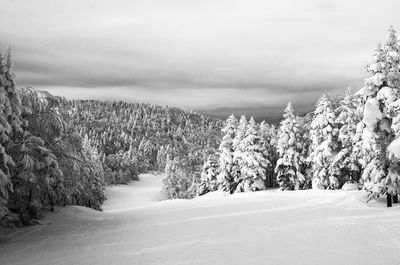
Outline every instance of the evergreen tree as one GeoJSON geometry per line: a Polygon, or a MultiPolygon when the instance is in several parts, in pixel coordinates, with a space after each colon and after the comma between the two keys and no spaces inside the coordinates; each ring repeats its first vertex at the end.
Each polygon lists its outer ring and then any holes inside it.
{"type": "MultiPolygon", "coordinates": [[[[276,128],[272,125],[270,125],[264,121],[259,125],[259,132],[261,140],[260,139],[260,144],[264,152],[264,157],[268,158],[271,164],[270,169],[275,169],[277,162],[278,158],[277,145],[278,140],[277,132],[276,128]]],[[[267,175],[265,185],[266,183],[266,187],[274,187],[276,184],[276,180],[274,170],[267,170],[267,175]]]]}
{"type": "Polygon", "coordinates": [[[314,118],[311,124],[311,128],[310,133],[312,141],[312,151],[310,155],[310,160],[312,164],[313,177],[312,184],[313,188],[332,189],[339,188],[340,182],[339,176],[330,170],[330,166],[337,152],[339,145],[337,140],[338,130],[336,123],[335,124],[336,117],[329,98],[324,94],[319,100],[316,106],[316,110],[314,112],[314,118]]]}
{"type": "MultiPolygon", "coordinates": [[[[267,170],[271,170],[271,162],[265,156],[265,151],[261,143],[261,138],[255,121],[252,116],[247,124],[247,129],[244,134],[236,149],[240,151],[240,156],[238,156],[237,164],[240,169],[240,177],[235,179],[237,186],[235,192],[264,190],[267,170]]],[[[239,130],[241,130],[241,126],[239,124],[239,130]]]]}
{"type": "Polygon", "coordinates": [[[291,103],[288,103],[283,115],[283,119],[280,124],[278,135],[278,139],[277,149],[279,154],[279,158],[276,165],[275,171],[277,175],[277,182],[281,189],[288,190],[299,189],[300,185],[306,181],[301,171],[301,167],[304,159],[302,155],[303,141],[298,117],[293,113],[293,109],[291,103]]]}
{"type": "Polygon", "coordinates": [[[233,159],[234,153],[233,141],[235,137],[237,128],[237,121],[233,114],[227,120],[222,130],[223,136],[221,143],[218,149],[220,154],[219,157],[219,162],[220,172],[218,176],[218,180],[220,188],[225,191],[232,191],[231,187],[233,183],[233,174],[232,174],[234,163],[233,159]]]}
{"type": "Polygon", "coordinates": [[[400,76],[399,72],[400,58],[400,47],[399,42],[396,31],[394,29],[392,25],[389,29],[389,34],[386,42],[384,47],[386,54],[386,58],[387,78],[388,86],[394,90],[390,91],[397,97],[399,97],[399,93],[398,89],[396,89],[400,87],[400,76]]]}
{"type": "Polygon", "coordinates": [[[314,116],[314,112],[311,112],[302,117],[297,117],[299,125],[299,135],[301,135],[301,157],[303,158],[301,161],[301,168],[300,172],[302,172],[305,180],[299,183],[300,184],[299,189],[308,189],[312,187],[312,166],[308,158],[310,155],[312,142],[311,137],[310,130],[312,121],[314,116]]]}
{"type": "Polygon", "coordinates": [[[15,77],[12,69],[11,54],[10,47],[4,53],[0,53],[0,132],[0,226],[6,225],[10,218],[8,214],[9,212],[7,208],[7,202],[9,195],[13,190],[11,179],[11,171],[15,165],[14,161],[9,154],[15,135],[22,133],[21,125],[22,123],[20,119],[21,115],[21,102],[15,87],[15,77]]]}
{"type": "Polygon", "coordinates": [[[391,202],[390,196],[398,194],[398,164],[395,157],[387,155],[388,147],[394,139],[396,133],[393,129],[396,125],[396,118],[393,123],[393,119],[398,114],[393,109],[394,103],[399,96],[398,93],[397,81],[399,77],[399,48],[397,38],[392,27],[389,31],[389,38],[384,46],[379,45],[367,69],[372,75],[365,80],[365,87],[358,93],[364,96],[364,103],[362,138],[362,150],[365,155],[363,162],[364,170],[363,174],[364,188],[369,192],[370,198],[372,198],[387,194],[388,198],[388,207],[391,202]]]}
{"type": "Polygon", "coordinates": [[[394,201],[397,202],[398,198],[398,194],[400,194],[400,157],[399,152],[400,148],[399,144],[400,140],[400,45],[395,31],[392,26],[389,30],[389,36],[385,46],[386,54],[387,52],[388,78],[388,85],[391,89],[386,91],[382,88],[377,95],[380,100],[385,102],[388,107],[388,115],[391,119],[391,128],[395,138],[388,147],[389,155],[388,157],[389,161],[389,167],[386,179],[387,192],[394,197],[394,201]]]}
{"type": "Polygon", "coordinates": [[[168,199],[188,198],[187,191],[191,185],[191,181],[186,177],[186,174],[182,167],[183,161],[180,161],[178,157],[172,159],[168,155],[165,171],[165,176],[162,180],[163,184],[163,188],[162,193],[163,198],[168,199]]]}
{"type": "Polygon", "coordinates": [[[235,136],[232,143],[233,149],[233,164],[231,174],[233,181],[231,184],[230,192],[232,193],[236,191],[237,190],[240,190],[240,186],[239,189],[237,187],[243,180],[242,175],[241,162],[243,159],[243,152],[244,154],[243,145],[242,146],[241,143],[245,136],[247,129],[248,123],[246,117],[242,115],[238,123],[238,124],[235,136]]]}
{"type": "Polygon", "coordinates": [[[89,139],[86,136],[83,140],[82,147],[83,160],[84,162],[83,173],[87,179],[86,181],[89,185],[86,186],[85,197],[86,202],[85,203],[86,206],[99,210],[101,209],[101,205],[106,199],[104,192],[105,188],[105,184],[104,170],[96,147],[93,147],[90,143],[89,139]]]}
{"type": "Polygon", "coordinates": [[[25,133],[17,139],[14,150],[19,150],[20,146],[25,152],[15,152],[13,156],[17,162],[18,168],[15,172],[14,182],[21,192],[15,192],[9,206],[21,214],[28,212],[29,217],[35,217],[40,213],[42,208],[47,206],[73,204],[82,205],[99,210],[101,203],[105,200],[104,193],[104,183],[102,171],[103,167],[98,167],[99,159],[98,155],[88,155],[94,152],[94,147],[90,146],[88,138],[82,139],[67,123],[65,118],[67,110],[65,106],[66,99],[53,96],[46,92],[33,90],[28,88],[19,90],[22,99],[23,109],[22,117],[26,123],[24,127],[25,133]],[[22,171],[24,176],[30,175],[29,181],[19,178],[22,171]],[[29,166],[25,161],[34,161],[34,167],[29,166]],[[14,206],[16,201],[23,204],[16,208],[14,206]]]}
{"type": "Polygon", "coordinates": [[[331,165],[331,170],[334,175],[340,176],[342,182],[348,181],[352,182],[356,182],[359,180],[361,173],[361,166],[358,161],[357,148],[359,147],[355,147],[355,140],[357,129],[357,125],[361,120],[361,114],[357,107],[360,103],[360,98],[356,95],[353,94],[350,88],[348,88],[344,97],[340,102],[337,112],[336,124],[340,127],[338,137],[341,149],[336,156],[331,165]]]}
{"type": "Polygon", "coordinates": [[[371,150],[375,150],[375,154],[369,160],[363,175],[365,183],[365,187],[370,193],[370,198],[378,197],[386,193],[388,201],[388,206],[391,206],[391,196],[395,196],[397,202],[397,195],[400,191],[400,163],[396,148],[399,137],[399,114],[400,109],[398,104],[400,96],[400,48],[396,33],[392,26],[389,30],[388,39],[383,47],[379,47],[368,68],[372,76],[366,80],[366,86],[363,91],[364,96],[366,101],[364,111],[364,119],[365,127],[363,133],[363,138],[364,142],[372,138],[372,145],[366,147],[371,150]],[[375,78],[377,76],[381,77],[379,79],[375,78]]]}
{"type": "Polygon", "coordinates": [[[201,195],[214,191],[218,189],[218,184],[217,177],[219,173],[218,156],[216,155],[210,154],[212,155],[209,155],[206,161],[203,166],[201,174],[201,180],[199,186],[197,190],[197,195],[201,195]]]}

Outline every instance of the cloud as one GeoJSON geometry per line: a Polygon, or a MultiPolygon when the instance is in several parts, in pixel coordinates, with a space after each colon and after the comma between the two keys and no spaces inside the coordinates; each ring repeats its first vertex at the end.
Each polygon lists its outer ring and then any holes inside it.
{"type": "Polygon", "coordinates": [[[321,92],[337,91],[349,85],[360,86],[365,75],[364,66],[377,43],[385,40],[385,30],[392,24],[400,28],[400,17],[396,14],[400,3],[394,0],[388,0],[385,6],[373,0],[327,1],[306,0],[294,1],[285,0],[279,1],[251,0],[246,2],[234,0],[197,1],[191,0],[105,1],[95,0],[71,1],[39,0],[35,1],[21,0],[2,3],[2,20],[7,22],[0,26],[1,45],[11,44],[14,50],[15,68],[19,85],[53,89],[53,93],[79,97],[100,95],[105,98],[115,98],[115,88],[122,92],[120,97],[195,108],[201,106],[223,107],[231,104],[242,105],[284,104],[291,99],[310,105],[321,92]],[[384,12],[378,21],[369,19],[384,12]]]}

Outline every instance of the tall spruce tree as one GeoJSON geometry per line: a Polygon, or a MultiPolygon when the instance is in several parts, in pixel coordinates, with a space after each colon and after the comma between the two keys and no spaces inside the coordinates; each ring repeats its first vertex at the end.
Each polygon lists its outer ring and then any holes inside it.
{"type": "Polygon", "coordinates": [[[359,180],[361,173],[361,166],[358,160],[357,152],[355,151],[357,147],[354,147],[354,139],[356,135],[357,125],[361,120],[361,114],[358,108],[360,101],[359,96],[353,94],[350,88],[348,88],[343,99],[340,102],[337,112],[336,124],[340,127],[338,137],[341,149],[334,159],[331,165],[331,170],[333,174],[338,175],[343,182],[347,181],[356,182],[359,180]]]}
{"type": "Polygon", "coordinates": [[[299,189],[300,185],[306,181],[301,171],[301,167],[304,160],[302,153],[303,143],[302,134],[298,118],[293,112],[293,107],[289,102],[283,114],[283,119],[280,124],[278,135],[278,141],[277,148],[279,155],[275,170],[278,185],[283,190],[290,190],[299,189]]]}
{"type": "Polygon", "coordinates": [[[253,117],[251,117],[248,123],[246,131],[242,139],[238,145],[238,149],[240,150],[241,154],[240,158],[237,162],[240,169],[240,176],[236,190],[238,192],[256,191],[265,189],[265,182],[267,174],[267,171],[271,170],[271,163],[265,155],[266,153],[261,141],[261,138],[258,127],[253,117]]]}
{"type": "Polygon", "coordinates": [[[384,45],[379,45],[367,68],[372,75],[365,80],[365,87],[361,89],[358,93],[364,96],[364,102],[362,138],[363,155],[365,153],[363,179],[365,188],[369,193],[370,198],[378,197],[387,194],[388,206],[391,206],[391,195],[397,196],[399,190],[399,163],[397,157],[392,155],[395,142],[398,112],[396,108],[396,103],[399,98],[399,82],[400,78],[399,69],[399,47],[397,37],[393,28],[389,28],[389,37],[384,45]]]}
{"type": "Polygon", "coordinates": [[[8,215],[7,202],[9,193],[13,191],[11,180],[10,170],[15,166],[14,162],[9,153],[13,143],[12,139],[17,133],[22,133],[21,123],[21,101],[15,87],[15,77],[12,68],[11,53],[11,49],[9,47],[4,53],[0,53],[0,134],[0,225],[7,223],[7,213],[8,215]]]}
{"type": "Polygon", "coordinates": [[[338,129],[335,122],[336,118],[330,99],[324,94],[319,100],[316,106],[310,132],[312,141],[312,151],[309,159],[311,160],[313,174],[312,187],[319,189],[332,189],[339,188],[340,182],[338,178],[339,176],[330,170],[330,166],[337,152],[338,147],[339,147],[337,139],[338,133],[338,129]]]}
{"type": "Polygon", "coordinates": [[[237,128],[237,121],[233,114],[227,120],[224,127],[222,129],[223,137],[220,145],[218,149],[219,151],[219,162],[220,172],[218,176],[218,184],[221,190],[231,192],[231,187],[233,183],[233,177],[232,172],[234,164],[233,158],[234,154],[233,141],[235,137],[237,128]]]}
{"type": "Polygon", "coordinates": [[[312,142],[310,134],[310,129],[313,118],[314,113],[311,112],[302,117],[298,117],[299,128],[300,130],[300,135],[302,136],[301,149],[301,156],[303,157],[301,165],[301,171],[305,179],[303,183],[300,183],[300,189],[308,189],[312,187],[312,166],[308,158],[310,155],[312,142]]]}
{"type": "Polygon", "coordinates": [[[264,151],[264,156],[271,162],[270,170],[267,170],[266,187],[274,187],[276,183],[276,180],[274,172],[278,158],[278,154],[276,146],[277,144],[277,130],[274,125],[271,125],[264,121],[259,125],[259,131],[261,139],[261,145],[264,151]]]}
{"type": "Polygon", "coordinates": [[[395,139],[391,143],[388,148],[389,152],[389,165],[388,174],[386,178],[386,183],[389,194],[393,196],[394,202],[398,202],[398,196],[400,193],[400,154],[399,156],[400,146],[397,145],[400,141],[400,45],[395,31],[392,26],[389,30],[389,36],[385,46],[386,54],[387,52],[388,70],[388,84],[392,89],[387,93],[381,93],[379,98],[389,105],[389,115],[392,121],[391,126],[395,139]]]}
{"type": "Polygon", "coordinates": [[[232,183],[230,191],[231,193],[236,191],[241,189],[242,181],[243,183],[242,171],[241,167],[242,167],[241,163],[243,158],[243,152],[244,154],[243,145],[240,145],[246,134],[248,123],[247,118],[243,115],[242,115],[238,123],[238,124],[235,136],[232,143],[233,149],[234,150],[233,157],[233,165],[231,174],[233,179],[233,183],[232,183]],[[239,189],[238,188],[239,185],[239,189]]]}

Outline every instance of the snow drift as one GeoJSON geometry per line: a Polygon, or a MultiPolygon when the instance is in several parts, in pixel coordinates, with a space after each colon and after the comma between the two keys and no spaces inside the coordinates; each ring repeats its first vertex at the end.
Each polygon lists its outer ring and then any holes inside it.
{"type": "Polygon", "coordinates": [[[191,200],[155,201],[153,196],[160,188],[160,176],[144,175],[141,182],[135,182],[128,186],[113,186],[107,191],[109,198],[102,213],[82,207],[59,208],[45,220],[43,225],[23,229],[4,239],[0,246],[0,264],[60,265],[69,264],[264,264],[397,264],[400,245],[400,207],[385,208],[385,204],[375,200],[366,205],[364,192],[328,191],[311,190],[282,192],[274,190],[230,195],[219,191],[191,200]]]}

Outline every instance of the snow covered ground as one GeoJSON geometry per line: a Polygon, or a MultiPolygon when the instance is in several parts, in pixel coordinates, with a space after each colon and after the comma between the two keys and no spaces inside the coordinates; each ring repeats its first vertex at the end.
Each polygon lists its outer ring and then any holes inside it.
{"type": "Polygon", "coordinates": [[[386,208],[384,202],[371,202],[366,206],[363,192],[329,191],[301,191],[291,192],[269,191],[231,195],[215,192],[193,200],[179,200],[158,202],[153,199],[161,187],[160,177],[148,174],[141,176],[142,181],[126,186],[115,186],[108,189],[109,200],[104,204],[104,212],[100,213],[83,207],[61,207],[49,214],[43,225],[21,229],[0,239],[0,264],[58,265],[67,264],[169,264],[173,265],[186,264],[313,264],[400,264],[400,207],[386,208]]]}

